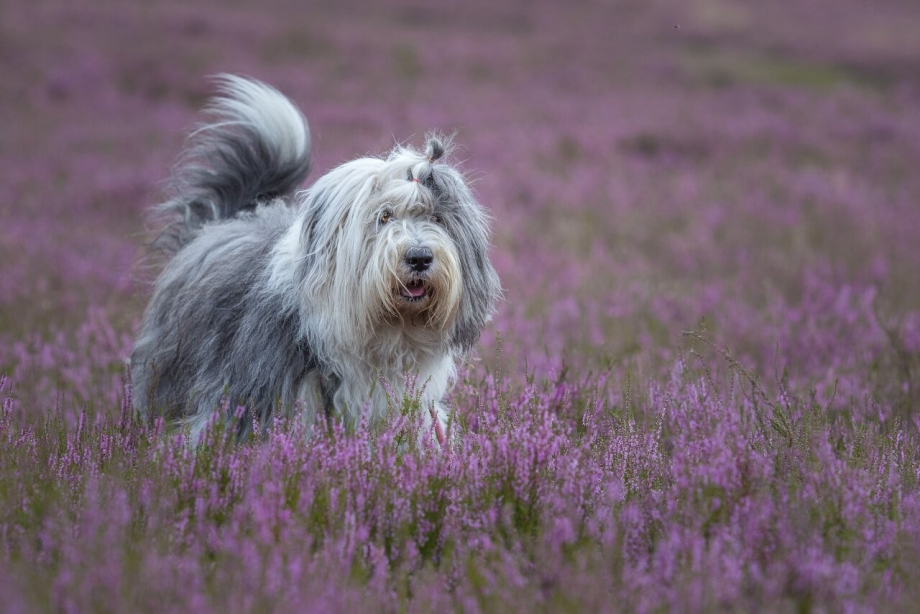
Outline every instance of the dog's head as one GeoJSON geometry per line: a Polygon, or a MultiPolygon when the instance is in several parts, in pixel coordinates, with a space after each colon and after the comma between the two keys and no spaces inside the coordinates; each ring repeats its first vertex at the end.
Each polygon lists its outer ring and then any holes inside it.
{"type": "Polygon", "coordinates": [[[385,158],[361,158],[342,165],[322,177],[305,193],[297,233],[302,303],[310,318],[319,319],[340,340],[359,345],[375,336],[381,326],[410,328],[456,350],[467,351],[475,344],[484,325],[489,320],[500,293],[499,280],[488,258],[489,234],[487,215],[474,198],[462,173],[444,161],[451,141],[431,135],[424,151],[398,146],[385,158]]]}

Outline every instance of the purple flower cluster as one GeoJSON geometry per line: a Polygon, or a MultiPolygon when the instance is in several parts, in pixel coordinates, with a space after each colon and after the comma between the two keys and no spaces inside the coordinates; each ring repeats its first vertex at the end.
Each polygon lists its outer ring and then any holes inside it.
{"type": "Polygon", "coordinates": [[[678,364],[666,382],[613,394],[598,380],[513,384],[488,380],[467,387],[454,402],[469,410],[459,421],[469,430],[440,452],[433,441],[405,449],[421,417],[396,409],[386,425],[361,425],[353,432],[281,422],[259,440],[236,446],[216,427],[196,450],[179,434],[164,433],[162,423],[138,424],[126,391],[120,415],[84,412],[72,427],[55,415],[31,425],[16,425],[13,400],[6,397],[0,430],[4,471],[2,593],[26,609],[39,602],[57,610],[196,608],[219,610],[347,608],[359,603],[388,610],[408,609],[566,606],[579,609],[755,607],[759,603],[819,604],[834,608],[898,601],[910,584],[920,524],[919,457],[900,424],[853,413],[841,416],[785,393],[772,399],[738,366],[724,387],[713,381],[711,370],[678,364]]]}
{"type": "Polygon", "coordinates": [[[878,8],[857,0],[695,1],[682,3],[416,2],[400,0],[307,8],[302,2],[151,4],[11,0],[0,7],[0,169],[0,592],[3,610],[22,611],[680,610],[893,610],[917,601],[920,560],[920,249],[920,87],[916,67],[920,10],[909,2],[878,8]],[[421,423],[411,399],[395,399],[389,420],[352,429],[283,422],[237,446],[216,426],[197,449],[164,422],[142,423],[133,412],[123,366],[156,264],[144,259],[143,209],[156,202],[182,139],[211,90],[206,74],[245,73],[276,85],[303,108],[313,129],[317,175],[360,153],[386,151],[395,137],[417,141],[428,129],[459,130],[460,154],[494,220],[493,254],[506,297],[451,396],[454,434],[445,450],[412,435],[421,423]]]}

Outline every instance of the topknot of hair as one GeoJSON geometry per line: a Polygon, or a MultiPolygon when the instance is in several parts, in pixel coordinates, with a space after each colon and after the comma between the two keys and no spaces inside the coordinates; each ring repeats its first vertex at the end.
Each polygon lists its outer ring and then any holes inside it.
{"type": "Polygon", "coordinates": [[[437,135],[428,135],[425,154],[429,161],[433,162],[443,157],[447,151],[450,144],[449,139],[445,139],[437,135]]]}

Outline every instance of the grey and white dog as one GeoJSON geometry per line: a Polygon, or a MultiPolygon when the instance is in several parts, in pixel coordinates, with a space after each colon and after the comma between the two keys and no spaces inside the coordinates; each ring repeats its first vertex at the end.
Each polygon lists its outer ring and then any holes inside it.
{"type": "Polygon", "coordinates": [[[460,171],[443,161],[450,140],[430,135],[423,152],[399,145],[385,157],[362,157],[335,168],[303,192],[296,192],[310,170],[310,137],[305,118],[285,96],[259,81],[224,74],[218,77],[220,94],[207,109],[211,121],[195,131],[175,173],[176,196],[154,210],[169,220],[156,242],[170,258],[155,285],[130,360],[135,406],[143,415],[162,415],[189,427],[195,442],[212,414],[223,405],[232,428],[241,436],[251,428],[252,419],[232,412],[245,404],[264,427],[280,412],[296,412],[308,422],[320,414],[351,422],[366,414],[372,421],[385,415],[390,394],[400,402],[407,383],[416,380],[427,425],[441,435],[449,413],[442,400],[454,382],[457,363],[473,348],[501,293],[499,280],[490,262],[488,218],[460,171]]]}

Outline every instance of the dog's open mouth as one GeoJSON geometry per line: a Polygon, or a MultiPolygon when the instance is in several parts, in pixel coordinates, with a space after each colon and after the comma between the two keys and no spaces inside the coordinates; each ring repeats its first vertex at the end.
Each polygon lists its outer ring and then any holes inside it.
{"type": "Polygon", "coordinates": [[[425,298],[427,294],[427,287],[424,281],[420,280],[413,280],[400,285],[399,292],[402,298],[410,302],[417,302],[425,298]]]}

